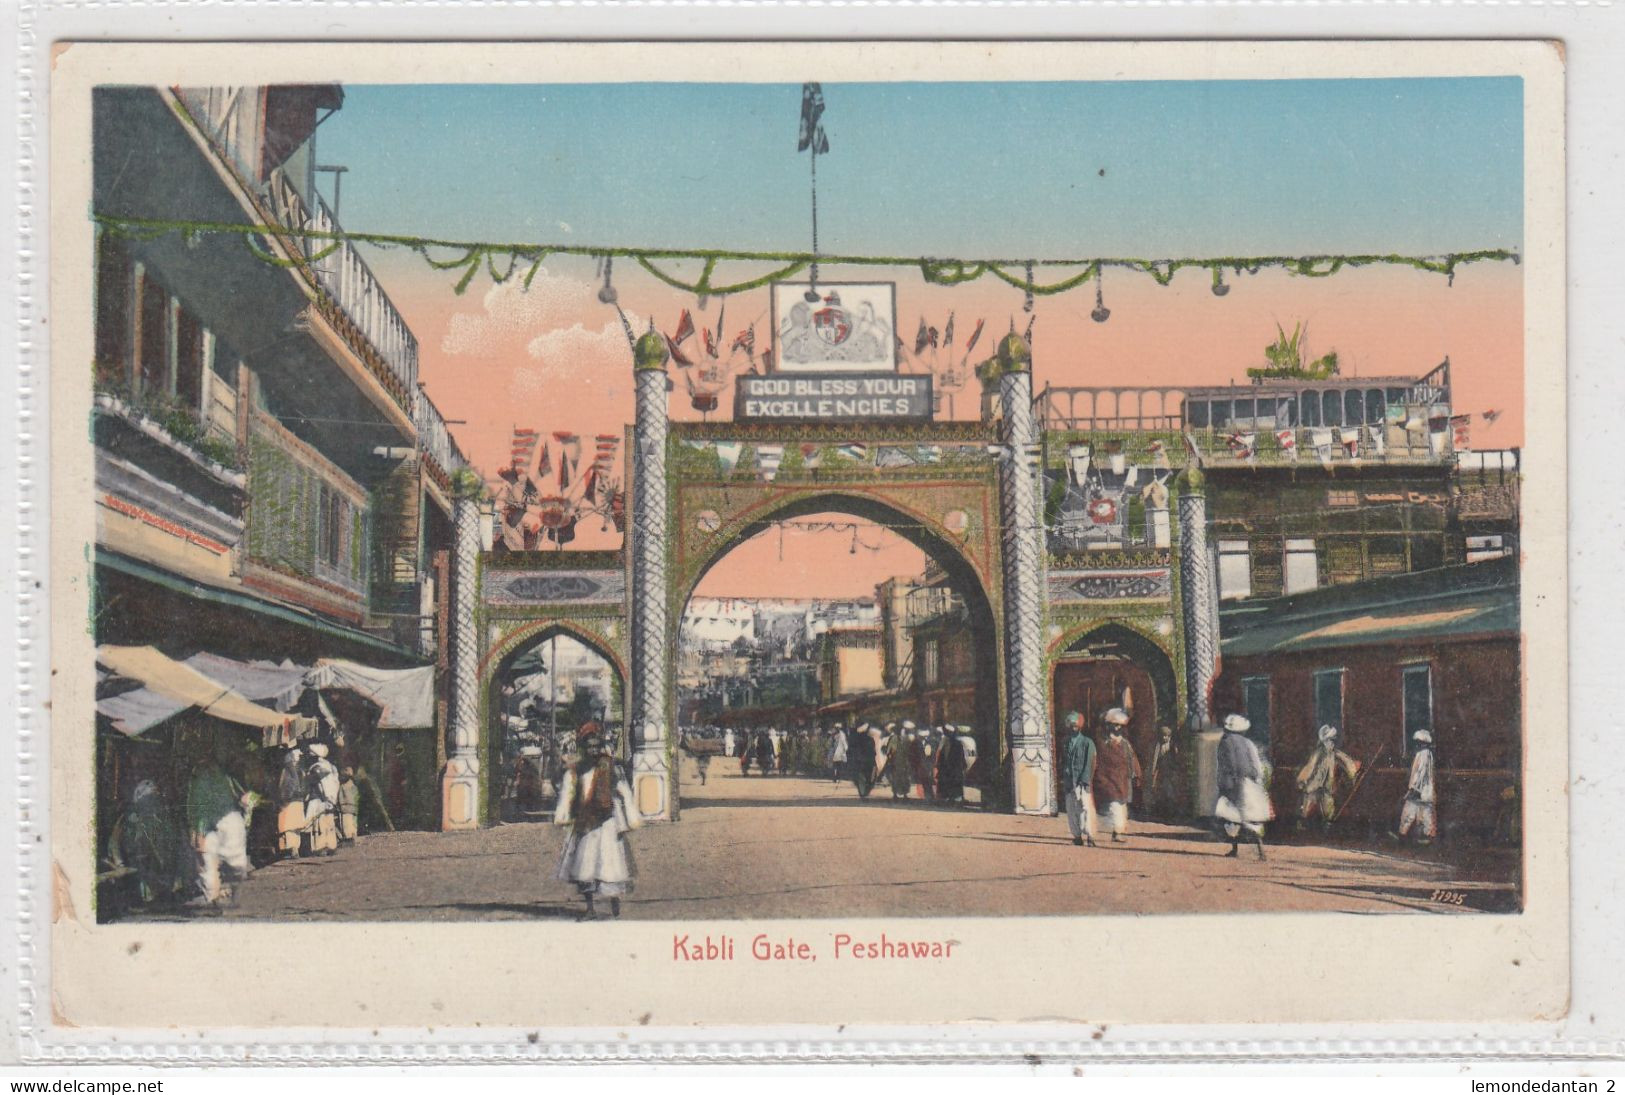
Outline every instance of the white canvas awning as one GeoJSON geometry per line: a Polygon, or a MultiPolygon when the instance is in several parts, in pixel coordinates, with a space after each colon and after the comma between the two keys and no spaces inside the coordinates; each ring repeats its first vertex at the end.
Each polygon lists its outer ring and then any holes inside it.
{"type": "Polygon", "coordinates": [[[201,652],[184,659],[184,663],[209,678],[226,685],[251,701],[286,712],[296,706],[306,687],[303,681],[312,667],[285,660],[279,663],[266,660],[242,661],[207,652],[201,652]]]}
{"type": "Polygon", "coordinates": [[[353,692],[380,707],[378,729],[407,729],[430,728],[435,725],[434,681],[435,671],[433,666],[404,669],[378,669],[339,659],[323,659],[304,676],[304,686],[321,689],[345,689],[353,692]]]}
{"type": "Polygon", "coordinates": [[[196,668],[170,658],[150,646],[99,646],[97,666],[111,676],[139,683],[139,687],[111,694],[97,700],[98,713],[108,718],[116,730],[134,737],[184,710],[193,708],[211,717],[259,731],[266,745],[286,744],[316,732],[314,720],[292,715],[252,702],[226,684],[201,673],[196,668]]]}

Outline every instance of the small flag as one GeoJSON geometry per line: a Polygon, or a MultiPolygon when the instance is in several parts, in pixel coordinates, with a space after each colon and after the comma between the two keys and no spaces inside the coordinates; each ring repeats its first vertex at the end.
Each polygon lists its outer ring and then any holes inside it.
{"type": "Polygon", "coordinates": [[[754,323],[749,328],[739,334],[732,343],[731,352],[742,349],[749,355],[754,355],[755,343],[754,323]]]}
{"type": "Polygon", "coordinates": [[[518,467],[511,465],[498,470],[498,475],[507,482],[512,485],[517,485],[519,474],[518,467]]]}
{"type": "Polygon", "coordinates": [[[939,332],[937,328],[933,326],[928,328],[928,343],[932,349],[936,349],[939,344],[939,332]]]}
{"type": "Polygon", "coordinates": [[[538,477],[546,477],[552,475],[552,465],[548,447],[545,443],[540,446],[541,450],[537,468],[537,473],[538,477]]]}
{"type": "Polygon", "coordinates": [[[914,347],[914,354],[918,355],[923,353],[929,341],[929,330],[926,323],[922,315],[916,337],[914,347]]]}
{"type": "Polygon", "coordinates": [[[590,467],[586,477],[583,495],[584,500],[590,505],[597,505],[597,486],[599,475],[599,468],[595,465],[590,467]]]}
{"type": "Polygon", "coordinates": [[[1297,440],[1295,430],[1289,428],[1276,431],[1275,436],[1278,448],[1291,460],[1295,462],[1297,458],[1297,440]]]}
{"type": "Polygon", "coordinates": [[[1452,429],[1452,447],[1457,450],[1467,450],[1471,449],[1470,430],[1472,417],[1469,413],[1465,415],[1452,416],[1450,422],[1452,429]]]}
{"type": "Polygon", "coordinates": [[[1493,425],[1503,413],[1500,409],[1486,411],[1481,414],[1486,424],[1493,425]]]}
{"type": "Polygon", "coordinates": [[[685,308],[681,315],[676,335],[671,336],[670,341],[675,345],[680,345],[695,333],[695,326],[690,311],[685,308]]]}
{"type": "Polygon", "coordinates": [[[965,348],[965,352],[967,357],[977,344],[984,327],[985,320],[979,319],[970,337],[967,341],[965,348]]]}
{"type": "Polygon", "coordinates": [[[952,346],[954,342],[954,323],[955,317],[953,312],[951,312],[943,333],[943,348],[948,348],[952,346]]]}
{"type": "Polygon", "coordinates": [[[712,332],[709,328],[703,329],[703,338],[704,348],[707,355],[715,360],[718,356],[717,344],[712,332]]]}
{"type": "Polygon", "coordinates": [[[798,137],[797,152],[812,148],[815,154],[827,153],[829,147],[820,123],[825,106],[820,84],[816,82],[804,83],[798,137]]]}
{"type": "Polygon", "coordinates": [[[681,368],[691,368],[694,362],[682,352],[677,343],[669,336],[665,336],[669,353],[674,364],[681,368]]]}

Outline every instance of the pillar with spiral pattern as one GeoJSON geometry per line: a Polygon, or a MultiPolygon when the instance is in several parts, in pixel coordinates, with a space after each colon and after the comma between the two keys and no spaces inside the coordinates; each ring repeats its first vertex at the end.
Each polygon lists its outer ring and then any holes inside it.
{"type": "Polygon", "coordinates": [[[1186,726],[1190,731],[1208,730],[1213,724],[1210,702],[1219,664],[1218,594],[1214,558],[1207,536],[1205,474],[1193,459],[1178,478],[1181,602],[1187,698],[1186,726]]]}
{"type": "Polygon", "coordinates": [[[632,559],[630,720],[634,806],[644,820],[672,819],[675,812],[667,719],[670,699],[667,559],[668,489],[667,478],[668,398],[666,365],[669,355],[663,338],[652,329],[637,340],[633,351],[636,410],[633,444],[633,488],[630,530],[632,559]]]}
{"type": "Polygon", "coordinates": [[[478,560],[481,548],[479,503],[472,497],[458,497],[454,503],[454,539],[449,629],[450,641],[450,676],[448,758],[442,782],[442,828],[447,831],[473,829],[479,827],[479,714],[478,687],[479,636],[476,617],[478,560]]]}
{"type": "Polygon", "coordinates": [[[1012,331],[999,345],[997,355],[997,381],[1002,419],[1000,488],[1002,568],[1006,664],[1006,721],[1010,741],[1014,805],[1017,813],[1046,814],[1054,812],[1051,741],[1048,726],[1048,697],[1044,674],[1045,566],[1046,561],[1037,476],[1038,427],[1033,413],[1030,350],[1024,339],[1012,331]]]}

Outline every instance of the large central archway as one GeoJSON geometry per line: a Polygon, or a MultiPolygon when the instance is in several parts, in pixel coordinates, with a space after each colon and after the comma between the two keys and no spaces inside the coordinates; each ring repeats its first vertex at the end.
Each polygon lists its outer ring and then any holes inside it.
{"type": "MultiPolygon", "coordinates": [[[[678,521],[689,521],[704,547],[691,553],[678,549],[679,574],[674,585],[670,619],[681,620],[706,576],[743,545],[775,528],[800,519],[838,515],[885,529],[918,548],[958,599],[951,625],[955,640],[968,639],[969,672],[942,681],[905,678],[908,687],[877,694],[853,706],[851,715],[828,714],[814,721],[822,725],[861,718],[867,710],[912,718],[926,725],[944,721],[971,725],[989,779],[983,802],[1002,804],[1005,797],[1004,775],[995,773],[1006,746],[1001,710],[1001,640],[995,603],[986,576],[990,568],[986,541],[989,513],[980,507],[973,518],[970,505],[951,508],[940,517],[924,513],[898,498],[881,498],[870,492],[824,487],[814,489],[774,488],[767,484],[732,488],[727,515],[713,507],[678,507],[678,521]]],[[[835,566],[845,553],[836,553],[835,566]]]]}

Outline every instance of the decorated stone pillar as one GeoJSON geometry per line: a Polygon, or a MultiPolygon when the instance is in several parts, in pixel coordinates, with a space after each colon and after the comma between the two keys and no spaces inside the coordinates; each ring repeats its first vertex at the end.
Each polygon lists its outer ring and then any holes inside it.
{"type": "Polygon", "coordinates": [[[1000,498],[1006,677],[1006,724],[1009,728],[1014,804],[1017,813],[1046,814],[1054,812],[1051,736],[1049,732],[1047,691],[1044,678],[1045,550],[1037,477],[1038,429],[1032,408],[1031,353],[1025,340],[1013,332],[1000,343],[996,363],[997,383],[1002,421],[1000,433],[1000,498]]]}
{"type": "Polygon", "coordinates": [[[667,441],[668,433],[667,349],[662,337],[651,329],[634,346],[635,420],[632,459],[633,490],[630,529],[632,559],[631,648],[629,724],[631,732],[634,806],[645,821],[673,818],[673,774],[670,767],[668,718],[669,682],[667,541],[668,527],[667,441]]]}
{"type": "Polygon", "coordinates": [[[449,633],[450,639],[450,675],[448,759],[442,782],[442,829],[447,831],[473,829],[479,826],[479,724],[478,669],[480,641],[476,616],[478,559],[480,554],[479,506],[475,497],[459,494],[454,503],[454,542],[452,562],[449,633]]]}
{"type": "Polygon", "coordinates": [[[1193,732],[1212,728],[1211,697],[1219,666],[1220,646],[1216,565],[1207,532],[1205,475],[1193,460],[1179,476],[1179,528],[1181,599],[1187,702],[1186,727],[1193,732]]]}

